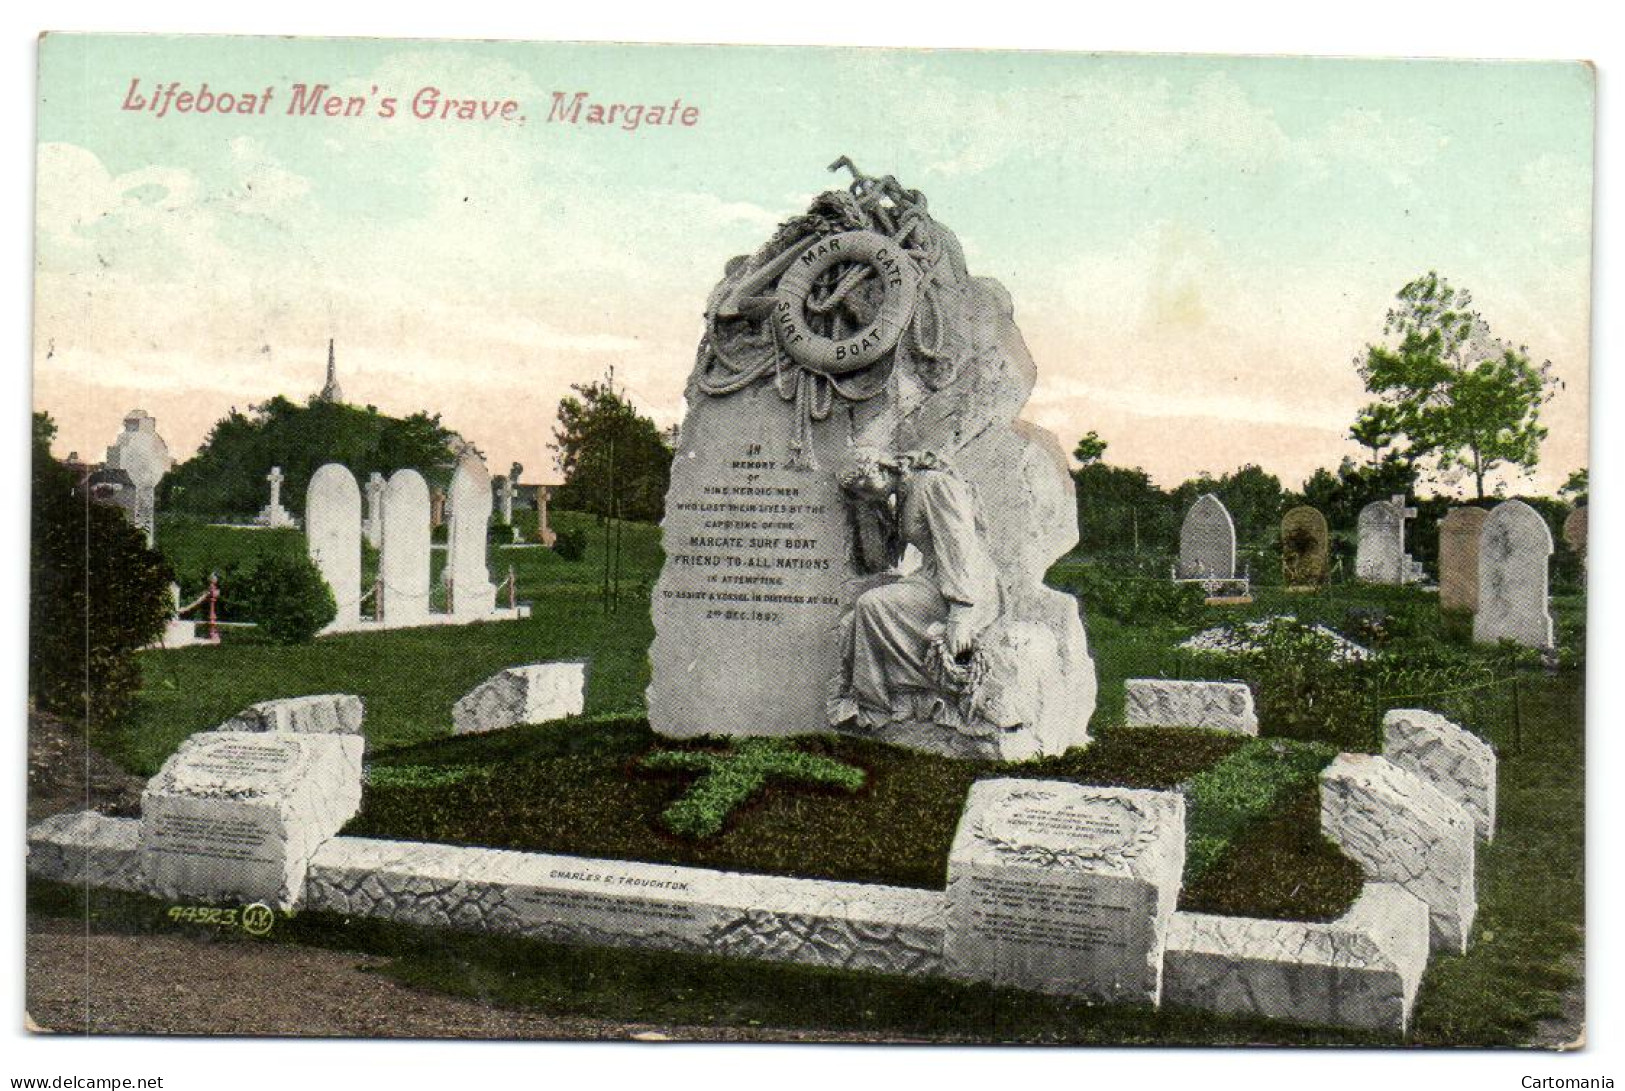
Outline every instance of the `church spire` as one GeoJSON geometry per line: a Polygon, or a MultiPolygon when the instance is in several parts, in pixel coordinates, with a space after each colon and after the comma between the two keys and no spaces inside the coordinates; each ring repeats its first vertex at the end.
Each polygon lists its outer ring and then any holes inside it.
{"type": "Polygon", "coordinates": [[[334,346],[334,340],[329,338],[326,382],[320,394],[320,400],[332,403],[342,403],[344,399],[342,391],[337,379],[334,346]]]}

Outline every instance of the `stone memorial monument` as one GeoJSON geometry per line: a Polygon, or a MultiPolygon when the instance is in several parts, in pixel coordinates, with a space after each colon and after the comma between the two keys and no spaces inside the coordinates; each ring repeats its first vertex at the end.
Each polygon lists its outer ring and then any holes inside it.
{"type": "Polygon", "coordinates": [[[447,497],[446,491],[438,486],[431,488],[430,501],[430,522],[431,528],[438,528],[445,525],[447,497]]]}
{"type": "Polygon", "coordinates": [[[1105,1002],[1157,1004],[1160,998],[1163,950],[1178,896],[1185,856],[1184,799],[1176,793],[1025,779],[995,779],[975,782],[950,851],[944,955],[948,976],[1105,1002]]]}
{"type": "Polygon", "coordinates": [[[155,543],[156,515],[156,487],[172,466],[172,461],[166,444],[156,431],[156,419],[140,409],[133,409],[124,418],[123,429],[114,445],[107,448],[105,469],[125,472],[134,488],[127,508],[131,521],[145,533],[149,547],[155,543]]]}
{"type": "Polygon", "coordinates": [[[255,523],[273,529],[288,528],[296,525],[296,520],[283,506],[281,500],[281,487],[285,478],[280,466],[274,466],[268,474],[266,479],[270,486],[269,501],[256,518],[255,523]]]}
{"type": "Polygon", "coordinates": [[[666,559],[654,596],[650,722],[661,735],[791,735],[838,730],[953,755],[1010,758],[1055,753],[1086,742],[1096,678],[1076,601],[1041,584],[1046,568],[1077,541],[1075,502],[1064,454],[1053,436],[1017,418],[1035,382],[1035,368],[1014,322],[1010,296],[997,282],[969,275],[957,237],[929,214],[925,197],[890,178],[865,177],[843,159],[856,178],[848,189],[823,193],[752,255],[733,258],[710,297],[662,524],[666,559]]]}
{"type": "Polygon", "coordinates": [[[309,555],[332,592],[338,610],[329,632],[355,628],[360,622],[361,576],[361,497],[355,478],[346,467],[335,462],[321,466],[312,477],[307,491],[306,526],[309,555]]]}
{"type": "Polygon", "coordinates": [[[1326,519],[1318,509],[1307,505],[1300,505],[1289,510],[1282,518],[1281,529],[1283,583],[1290,588],[1312,588],[1324,585],[1328,577],[1329,532],[1326,519]]]}
{"type": "Polygon", "coordinates": [[[385,487],[385,479],[382,473],[375,471],[370,474],[366,487],[366,514],[364,529],[367,541],[375,550],[382,546],[384,522],[383,508],[385,487]]]}
{"type": "Polygon", "coordinates": [[[493,497],[490,476],[483,459],[472,446],[465,446],[459,456],[449,492],[450,520],[447,570],[452,599],[451,613],[458,616],[486,616],[495,609],[495,588],[491,581],[487,564],[488,532],[493,506],[493,497]]]}
{"type": "Polygon", "coordinates": [[[1188,510],[1181,528],[1178,574],[1181,579],[1234,579],[1236,566],[1236,533],[1230,513],[1216,495],[1209,493],[1198,498],[1188,510]]]}
{"type": "Polygon", "coordinates": [[[1423,575],[1419,564],[1405,550],[1405,522],[1417,515],[1416,508],[1406,506],[1403,495],[1397,495],[1386,501],[1375,501],[1365,506],[1359,514],[1356,565],[1356,577],[1365,582],[1394,585],[1420,582],[1423,575]]]}
{"type": "Polygon", "coordinates": [[[1484,508],[1468,506],[1453,508],[1439,524],[1439,560],[1440,610],[1452,612],[1476,612],[1479,601],[1479,553],[1481,534],[1489,513],[1484,508]]]}
{"type": "Polygon", "coordinates": [[[1508,640],[1534,648],[1550,648],[1555,644],[1553,620],[1549,608],[1549,560],[1555,548],[1547,522],[1530,505],[1515,499],[1498,504],[1486,519],[1479,546],[1479,600],[1474,622],[1474,641],[1487,643],[1508,640]]]}
{"type": "Polygon", "coordinates": [[[429,492],[424,478],[413,468],[398,470],[388,479],[382,498],[382,550],[379,563],[382,603],[382,621],[387,628],[404,627],[427,622],[430,612],[431,530],[429,492]]]}

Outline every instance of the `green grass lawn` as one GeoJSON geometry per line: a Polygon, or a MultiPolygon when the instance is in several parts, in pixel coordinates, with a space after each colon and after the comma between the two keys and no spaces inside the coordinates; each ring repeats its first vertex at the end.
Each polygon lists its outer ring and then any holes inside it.
{"type": "MultiPolygon", "coordinates": [[[[1444,710],[1494,742],[1501,756],[1500,833],[1479,855],[1479,918],[1466,956],[1433,956],[1410,1040],[1432,1044],[1515,1045],[1560,1011],[1560,994],[1576,978],[1583,923],[1584,750],[1582,596],[1561,594],[1553,604],[1569,658],[1556,674],[1495,659],[1439,614],[1434,599],[1417,589],[1337,585],[1309,595],[1259,587],[1250,606],[1208,609],[1195,623],[1091,616],[1087,624],[1101,690],[1088,751],[1016,766],[949,761],[853,740],[810,740],[805,747],[864,768],[869,782],[860,793],[773,785],[713,838],[696,843],[664,833],[657,815],[692,778],[636,769],[637,758],[659,744],[642,718],[651,628],[647,597],[661,558],[655,527],[626,527],[620,610],[606,614],[601,602],[603,534],[589,517],[557,512],[555,524],[588,530],[588,556],[568,563],[546,549],[493,550],[492,573],[499,582],[511,562],[535,614],[528,621],[337,636],[299,647],[270,647],[237,630],[223,647],[142,653],[144,689],[132,720],[98,739],[105,752],[137,773],[151,773],[183,739],[257,700],[313,692],[354,692],[366,699],[369,782],[363,811],[346,832],[940,887],[948,844],[969,783],[984,775],[1026,775],[1188,790],[1193,852],[1181,906],[1206,912],[1312,918],[1334,915],[1358,889],[1353,866],[1319,836],[1314,776],[1324,755],[1294,744],[1273,755],[1241,750],[1240,739],[1200,732],[1121,729],[1123,679],[1144,676],[1228,678],[1227,662],[1175,651],[1177,641],[1209,624],[1287,613],[1342,629],[1356,610],[1380,613],[1390,660],[1441,648],[1496,684],[1399,702],[1444,710]],[[590,657],[586,718],[477,737],[449,739],[451,703],[494,671],[522,662],[590,657]]],[[[611,1018],[876,1029],[897,1034],[954,1034],[1024,1041],[1355,1042],[1369,1037],[1187,1016],[1098,1009],[971,988],[629,951],[582,951],[490,937],[458,937],[311,915],[283,937],[395,955],[387,972],[406,981],[501,1002],[611,1018]]],[[[298,534],[223,530],[166,524],[160,542],[182,571],[203,569],[252,548],[302,549],[298,534]]],[[[108,926],[140,927],[153,910],[143,900],[96,896],[108,926]]],[[[74,895],[40,887],[35,910],[69,913],[74,895]]],[[[1373,696],[1412,698],[1401,686],[1373,696]]]]}

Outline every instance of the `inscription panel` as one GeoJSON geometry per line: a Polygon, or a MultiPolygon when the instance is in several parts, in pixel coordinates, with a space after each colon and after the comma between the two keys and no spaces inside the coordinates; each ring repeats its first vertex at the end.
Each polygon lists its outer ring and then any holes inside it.
{"type": "Polygon", "coordinates": [[[1113,1002],[1156,1002],[1159,994],[1161,955],[1167,923],[1176,902],[1183,862],[1183,802],[1174,794],[1056,782],[995,780],[975,784],[950,855],[946,952],[950,974],[965,979],[1113,1002]]]}
{"type": "Polygon", "coordinates": [[[665,562],[651,602],[657,633],[649,698],[651,724],[661,734],[797,734],[824,730],[827,683],[840,668],[839,629],[851,571],[847,516],[831,471],[844,444],[826,421],[812,429],[812,444],[797,464],[791,438],[791,407],[767,389],[697,404],[684,425],[683,447],[674,462],[663,527],[665,562]]]}

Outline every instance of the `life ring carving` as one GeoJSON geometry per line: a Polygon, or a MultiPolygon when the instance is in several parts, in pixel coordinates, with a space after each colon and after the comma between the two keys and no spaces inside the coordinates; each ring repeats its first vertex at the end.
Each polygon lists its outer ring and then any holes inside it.
{"type": "MultiPolygon", "coordinates": [[[[812,371],[827,375],[841,375],[860,370],[875,363],[895,346],[911,318],[916,301],[918,277],[914,262],[896,242],[874,231],[860,230],[833,234],[814,240],[799,254],[779,280],[773,316],[780,346],[792,359],[812,371]],[[807,319],[808,296],[819,277],[832,267],[842,264],[868,267],[884,287],[884,299],[874,320],[862,329],[837,339],[813,331],[807,319]]],[[[836,291],[852,290],[845,277],[836,291]]],[[[857,270],[853,281],[865,275],[857,270]]]]}

